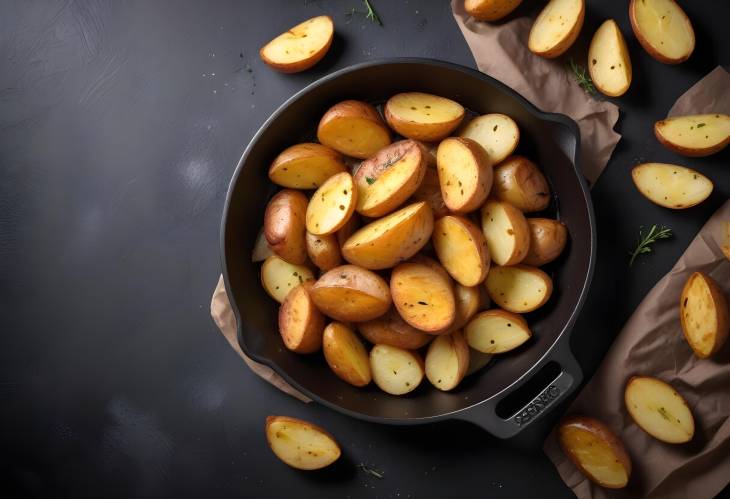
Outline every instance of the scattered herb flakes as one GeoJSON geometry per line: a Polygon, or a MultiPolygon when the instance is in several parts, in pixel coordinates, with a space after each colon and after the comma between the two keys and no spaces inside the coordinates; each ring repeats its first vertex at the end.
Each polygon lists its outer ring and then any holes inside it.
{"type": "Polygon", "coordinates": [[[371,467],[363,463],[361,463],[357,465],[357,469],[358,468],[367,474],[379,479],[383,479],[384,477],[384,472],[371,467]]]}
{"type": "Polygon", "coordinates": [[[383,24],[377,13],[369,0],[362,0],[366,10],[364,11],[360,11],[353,7],[350,11],[346,13],[347,22],[349,23],[355,15],[363,15],[368,20],[380,26],[383,26],[383,24]]]}
{"type": "Polygon", "coordinates": [[[650,253],[652,252],[650,245],[661,239],[667,239],[672,237],[673,235],[672,229],[664,226],[657,226],[655,223],[645,235],[642,227],[640,227],[637,247],[628,253],[631,257],[629,264],[630,268],[633,265],[634,261],[638,255],[650,253]]]}
{"type": "Polygon", "coordinates": [[[428,305],[427,302],[423,301],[418,301],[418,304],[423,305],[428,305]]]}
{"type": "Polygon", "coordinates": [[[663,418],[669,421],[670,419],[668,413],[664,407],[660,407],[658,410],[658,411],[663,418]]]}
{"type": "Polygon", "coordinates": [[[375,181],[375,179],[371,177],[366,177],[365,179],[368,184],[368,185],[372,185],[375,181]]]}
{"type": "Polygon", "coordinates": [[[696,125],[698,129],[699,128],[706,126],[706,123],[699,123],[696,125]]]}
{"type": "Polygon", "coordinates": [[[568,67],[573,74],[574,77],[579,86],[589,95],[596,95],[596,90],[590,76],[586,73],[586,69],[582,66],[575,63],[572,57],[568,62],[568,67]]]}

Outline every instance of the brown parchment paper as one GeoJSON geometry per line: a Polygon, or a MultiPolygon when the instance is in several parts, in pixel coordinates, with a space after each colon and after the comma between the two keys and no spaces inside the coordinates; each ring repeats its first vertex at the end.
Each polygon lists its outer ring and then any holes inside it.
{"type": "Polygon", "coordinates": [[[712,71],[689,89],[678,99],[668,113],[668,117],[688,114],[719,113],[730,114],[730,75],[722,66],[718,66],[712,71]]]}

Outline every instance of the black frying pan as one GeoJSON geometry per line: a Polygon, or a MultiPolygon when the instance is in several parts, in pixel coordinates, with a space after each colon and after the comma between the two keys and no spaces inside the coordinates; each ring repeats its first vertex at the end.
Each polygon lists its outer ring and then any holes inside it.
{"type": "Polygon", "coordinates": [[[465,67],[435,60],[404,58],[368,62],[345,68],[314,82],[285,102],[264,124],[250,142],[238,164],[227,194],[221,229],[221,247],[225,282],[238,323],[238,341],[244,353],[270,367],[310,398],[348,415],[378,423],[415,424],[450,418],[469,420],[501,438],[512,437],[577,387],[583,375],[569,348],[569,334],[585,299],[593,271],[596,247],[594,214],[587,187],[577,167],[579,133],[577,125],[566,116],[541,112],[517,93],[495,79],[465,67]],[[331,105],[348,98],[380,103],[400,91],[423,91],[451,98],[477,113],[502,112],[516,120],[522,133],[518,152],[531,158],[544,170],[556,197],[546,216],[558,216],[568,227],[571,240],[563,255],[548,269],[556,286],[548,304],[526,317],[535,335],[526,345],[491,362],[486,368],[464,379],[454,391],[445,394],[425,383],[408,396],[396,397],[381,392],[376,387],[354,388],[332,374],[321,355],[302,356],[285,350],[277,330],[277,305],[260,286],[259,265],[249,260],[262,221],[266,202],[276,189],[267,177],[268,165],[281,150],[300,141],[310,140],[320,117],[331,105]]]}

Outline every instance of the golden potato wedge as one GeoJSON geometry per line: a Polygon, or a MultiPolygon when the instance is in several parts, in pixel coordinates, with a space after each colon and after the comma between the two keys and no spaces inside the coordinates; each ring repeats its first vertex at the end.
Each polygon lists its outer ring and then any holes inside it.
{"type": "Polygon", "coordinates": [[[264,261],[270,256],[275,254],[268,244],[265,237],[263,226],[258,235],[253,248],[252,253],[251,261],[254,262],[264,261]]]}
{"type": "Polygon", "coordinates": [[[702,157],[717,153],[730,144],[730,115],[724,114],[704,114],[700,115],[689,115],[673,117],[662,120],[656,122],[654,128],[655,135],[662,145],[672,151],[685,156],[694,157],[702,157]]]}
{"type": "Polygon", "coordinates": [[[423,201],[429,204],[433,213],[434,217],[439,218],[450,213],[445,204],[442,195],[437,170],[434,168],[427,168],[422,181],[419,187],[412,196],[412,201],[423,201]]]}
{"type": "Polygon", "coordinates": [[[305,218],[308,207],[308,201],[305,195],[298,191],[288,189],[284,189],[273,196],[267,205],[264,216],[264,234],[267,242],[272,251],[285,260],[293,264],[305,264],[307,256],[305,236],[306,229],[305,218]]]}
{"type": "Polygon", "coordinates": [[[370,269],[382,269],[389,268],[401,261],[408,259],[419,251],[428,241],[431,236],[433,228],[433,217],[430,207],[424,202],[414,203],[373,222],[363,227],[353,234],[342,246],[343,257],[349,262],[370,269]]]}
{"type": "Polygon", "coordinates": [[[537,309],[544,305],[549,299],[553,289],[552,280],[546,273],[537,268],[524,265],[514,266],[492,266],[487,276],[485,283],[488,294],[494,304],[508,311],[518,313],[526,313],[537,309]]]}
{"type": "Polygon", "coordinates": [[[275,255],[267,258],[264,262],[261,268],[261,278],[262,284],[267,293],[278,302],[282,303],[290,291],[297,286],[308,280],[314,280],[314,276],[311,270],[307,267],[303,265],[295,265],[290,263],[275,255]]]}
{"type": "Polygon", "coordinates": [[[358,323],[357,326],[358,330],[366,340],[374,344],[384,344],[408,350],[415,350],[424,346],[434,337],[415,328],[404,321],[395,308],[391,308],[385,315],[370,321],[358,323]]]}
{"type": "Polygon", "coordinates": [[[469,220],[460,216],[448,215],[436,221],[434,225],[432,240],[435,250],[441,263],[451,276],[459,283],[464,286],[475,286],[481,283],[486,277],[490,264],[490,256],[485,237],[481,230],[469,220]]]}
{"type": "Polygon", "coordinates": [[[499,309],[494,309],[481,312],[472,318],[465,328],[465,335],[469,346],[478,351],[491,354],[503,353],[514,349],[525,343],[532,335],[527,322],[520,315],[499,309]]]}
{"type": "Polygon", "coordinates": [[[631,460],[621,440],[606,424],[593,418],[582,416],[575,415],[565,418],[559,425],[557,431],[558,441],[564,453],[579,470],[588,478],[595,483],[603,487],[616,489],[625,487],[628,483],[632,469],[631,460]]]}
{"type": "Polygon", "coordinates": [[[464,327],[478,311],[482,304],[482,300],[479,286],[467,287],[457,283],[454,287],[454,294],[456,302],[456,317],[452,325],[452,329],[460,329],[464,327]]]}
{"type": "Polygon", "coordinates": [[[418,353],[388,345],[380,344],[374,346],[370,352],[370,363],[373,380],[378,387],[385,392],[394,395],[403,395],[412,391],[420,384],[424,376],[424,364],[418,353]]]}
{"type": "Polygon", "coordinates": [[[384,107],[384,115],[391,128],[403,136],[412,139],[430,142],[440,140],[448,136],[454,129],[458,127],[465,115],[465,111],[462,106],[453,100],[431,94],[416,92],[407,92],[392,96],[386,103],[384,107]]]}
{"type": "Polygon", "coordinates": [[[368,217],[381,217],[400,207],[418,188],[425,174],[429,161],[432,157],[421,143],[411,140],[402,140],[394,143],[382,149],[372,157],[362,162],[354,175],[354,179],[357,189],[357,212],[368,217]]]}
{"type": "Polygon", "coordinates": [[[342,172],[330,177],[313,195],[306,210],[306,230],[315,235],[323,235],[332,234],[344,226],[353,213],[357,202],[357,191],[352,176],[346,172],[342,172]]]}
{"type": "Polygon", "coordinates": [[[437,152],[437,167],[442,196],[446,206],[454,213],[465,213],[477,209],[487,197],[492,187],[493,175],[492,166],[483,148],[476,142],[467,138],[450,137],[439,144],[437,152]]]}
{"type": "Polygon", "coordinates": [[[319,187],[328,179],[334,175],[346,171],[342,156],[331,148],[315,143],[301,143],[287,148],[276,157],[270,166],[268,174],[270,179],[276,184],[287,188],[302,189],[315,189],[319,187]]]}
{"type": "Polygon", "coordinates": [[[542,266],[554,260],[561,254],[567,243],[567,228],[563,223],[557,220],[544,218],[528,218],[527,222],[530,229],[530,243],[528,252],[522,261],[525,264],[535,266],[542,266]]]}
{"type": "Polygon", "coordinates": [[[398,312],[407,323],[420,330],[434,334],[445,333],[455,320],[456,308],[453,287],[449,278],[427,264],[419,263],[402,263],[395,267],[391,273],[390,286],[394,304],[398,312]]]}
{"type": "Polygon", "coordinates": [[[323,144],[341,153],[355,158],[364,159],[373,155],[379,150],[391,143],[391,137],[390,132],[377,111],[373,106],[364,102],[353,100],[346,100],[334,105],[324,114],[319,123],[317,133],[318,140],[323,144]]]}
{"type": "Polygon", "coordinates": [[[348,220],[343,227],[340,228],[336,233],[337,241],[340,248],[343,246],[347,239],[358,230],[362,226],[360,218],[357,213],[353,213],[353,214],[348,220]]]}
{"type": "Polygon", "coordinates": [[[276,37],[260,49],[260,56],[264,63],[276,70],[285,73],[294,73],[303,71],[313,66],[324,57],[331,45],[334,33],[334,25],[331,17],[324,15],[312,18],[297,25],[276,37]]]}
{"type": "Polygon", "coordinates": [[[506,201],[488,200],[482,208],[482,230],[486,240],[491,259],[498,265],[513,265],[522,261],[529,251],[530,243],[530,228],[522,212],[506,201]]]}
{"type": "Polygon", "coordinates": [[[372,379],[368,354],[358,336],[347,326],[338,322],[333,322],[325,327],[323,337],[323,350],[326,361],[334,373],[345,382],[357,387],[368,385],[372,379]]]}
{"type": "Polygon", "coordinates": [[[479,116],[470,121],[461,131],[460,136],[474,140],[484,149],[491,164],[496,165],[512,154],[519,142],[520,134],[519,128],[512,118],[503,114],[496,113],[479,116]]]}
{"type": "Polygon", "coordinates": [[[464,0],[464,7],[466,12],[474,18],[481,21],[496,21],[508,15],[521,4],[522,0],[464,0]]]}
{"type": "Polygon", "coordinates": [[[712,181],[697,171],[682,166],[660,163],[646,163],[635,166],[632,170],[632,178],[639,192],[655,204],[672,209],[684,209],[697,205],[709,197],[714,187],[712,181]]]}
{"type": "Polygon", "coordinates": [[[631,0],[629,7],[629,15],[632,28],[636,37],[644,49],[655,59],[666,64],[678,64],[689,58],[695,48],[695,34],[690,20],[678,4],[673,0],[631,0]]]}
{"type": "Polygon", "coordinates": [[[344,265],[334,268],[323,274],[312,287],[310,294],[317,308],[328,316],[338,321],[353,322],[372,320],[386,313],[391,304],[391,294],[387,283],[378,275],[368,270],[352,265],[344,265]]]}
{"type": "Polygon", "coordinates": [[[319,351],[322,346],[323,331],[325,327],[325,318],[314,304],[309,293],[313,281],[304,281],[303,283],[295,287],[288,293],[279,309],[278,322],[280,334],[287,349],[295,352],[304,354],[319,351]]]}
{"type": "Polygon", "coordinates": [[[294,468],[304,470],[314,470],[323,468],[335,462],[341,456],[341,450],[334,437],[321,427],[299,419],[283,416],[268,416],[266,420],[266,436],[269,446],[276,456],[286,464],[294,468]]]}
{"type": "Polygon", "coordinates": [[[718,351],[726,341],[730,327],[730,321],[727,301],[722,291],[716,282],[708,275],[701,272],[694,272],[688,279],[682,291],[680,303],[681,325],[685,338],[696,355],[701,358],[709,357],[718,351]]]}
{"type": "Polygon", "coordinates": [[[456,330],[452,333],[436,337],[429,346],[425,359],[425,373],[427,378],[433,386],[442,391],[449,391],[456,387],[465,376],[469,366],[470,356],[469,347],[460,330],[456,330]]]}
{"type": "Polygon", "coordinates": [[[646,376],[632,376],[626,386],[624,397],[627,410],[636,424],[648,434],[661,441],[668,443],[684,443],[690,441],[693,437],[695,428],[693,416],[684,398],[668,384],[657,378],[646,376]]]}
{"type": "Polygon", "coordinates": [[[469,367],[465,376],[469,376],[473,374],[487,366],[493,357],[493,355],[481,352],[470,347],[469,349],[470,355],[470,360],[469,367]]]}
{"type": "Polygon", "coordinates": [[[542,211],[548,207],[551,199],[549,184],[541,172],[533,162],[522,156],[511,156],[495,167],[494,172],[494,184],[491,195],[496,199],[508,202],[523,212],[529,212],[542,211]]]}
{"type": "Polygon", "coordinates": [[[336,234],[320,235],[316,235],[306,232],[306,246],[308,255],[311,261],[322,271],[327,271],[341,264],[341,256],[340,247],[338,243],[336,234]]]}
{"type": "Polygon", "coordinates": [[[624,94],[630,86],[632,79],[632,67],[629,53],[623,36],[616,22],[612,19],[608,19],[598,28],[591,41],[588,54],[588,67],[591,78],[597,89],[607,96],[616,97],[624,94]]]}
{"type": "Polygon", "coordinates": [[[531,29],[528,40],[528,47],[533,53],[546,58],[554,58],[563,54],[576,40],[582,28],[585,14],[585,0],[550,0],[537,17],[531,29]]]}

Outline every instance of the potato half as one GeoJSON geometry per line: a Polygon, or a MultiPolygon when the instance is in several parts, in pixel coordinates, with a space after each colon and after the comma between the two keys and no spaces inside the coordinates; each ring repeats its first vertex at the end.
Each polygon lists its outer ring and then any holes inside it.
{"type": "Polygon", "coordinates": [[[449,391],[456,387],[461,381],[468,370],[470,358],[469,347],[463,336],[461,331],[457,330],[450,334],[438,336],[430,343],[425,359],[425,373],[427,378],[433,386],[442,391],[449,391]]]}
{"type": "Polygon", "coordinates": [[[323,340],[323,351],[327,364],[337,376],[346,382],[354,386],[361,387],[369,384],[372,378],[368,354],[358,336],[347,326],[338,322],[332,322],[324,329],[323,340]]]}
{"type": "Polygon", "coordinates": [[[460,136],[474,140],[483,147],[491,163],[495,165],[509,156],[515,149],[519,143],[520,133],[518,126],[513,119],[506,115],[496,113],[483,115],[473,119],[461,131],[460,136]]]}
{"type": "Polygon", "coordinates": [[[466,339],[470,347],[480,352],[492,354],[503,353],[515,349],[527,341],[532,335],[527,323],[520,315],[503,310],[494,309],[478,313],[466,326],[465,331],[466,339]]]}
{"type": "Polygon", "coordinates": [[[400,315],[407,323],[420,330],[434,334],[445,332],[455,320],[456,306],[452,284],[449,278],[427,264],[419,263],[403,263],[393,269],[390,280],[391,292],[394,304],[400,315]]]}
{"type": "Polygon", "coordinates": [[[279,309],[278,322],[280,334],[286,348],[292,351],[303,354],[316,352],[321,349],[323,331],[325,327],[325,318],[314,304],[309,293],[313,281],[306,281],[291,290],[286,296],[279,309]]]}
{"type": "Polygon", "coordinates": [[[667,148],[681,155],[693,157],[702,157],[716,153],[725,148],[730,142],[730,115],[724,114],[704,114],[702,115],[689,115],[669,118],[655,122],[654,128],[655,136],[667,148]]]}
{"type": "Polygon", "coordinates": [[[549,184],[543,174],[533,162],[522,156],[511,156],[494,167],[494,184],[491,195],[496,199],[509,202],[514,206],[524,212],[531,212],[542,211],[548,207],[551,199],[549,184]]]}
{"type": "Polygon", "coordinates": [[[693,416],[684,398],[668,384],[656,378],[647,376],[633,376],[627,383],[624,396],[627,409],[636,424],[648,434],[661,441],[668,443],[684,443],[690,441],[693,437],[695,428],[693,416]]]}
{"type": "Polygon", "coordinates": [[[695,48],[695,34],[690,20],[678,4],[673,0],[631,0],[629,7],[629,15],[632,28],[638,40],[644,49],[655,59],[665,64],[678,64],[689,58],[695,48]]]}
{"type": "Polygon", "coordinates": [[[465,114],[464,108],[453,100],[431,94],[416,92],[407,92],[392,96],[386,103],[384,109],[384,115],[389,125],[402,136],[420,141],[438,141],[448,136],[461,122],[465,114]]]}
{"type": "Polygon", "coordinates": [[[342,172],[331,177],[315,191],[310,200],[306,210],[306,230],[315,235],[322,235],[333,234],[342,227],[353,214],[357,201],[357,191],[352,176],[346,172],[342,172]]]}
{"type": "Polygon", "coordinates": [[[442,196],[447,208],[456,213],[466,213],[479,208],[487,197],[492,187],[493,173],[491,164],[483,148],[475,141],[465,138],[450,137],[439,144],[437,152],[437,167],[442,196]]]}
{"type": "Polygon", "coordinates": [[[321,235],[316,235],[306,232],[306,246],[308,255],[311,261],[322,271],[327,271],[341,264],[341,257],[340,248],[335,234],[321,235]]]}
{"type": "Polygon", "coordinates": [[[282,416],[269,416],[266,420],[266,426],[265,431],[268,444],[271,449],[278,458],[286,464],[297,469],[306,470],[314,470],[323,468],[335,462],[341,456],[341,450],[334,437],[321,427],[299,419],[282,416]]]}
{"type": "Polygon", "coordinates": [[[544,305],[549,299],[553,289],[552,280],[546,273],[537,268],[524,265],[514,266],[493,266],[488,273],[485,283],[488,294],[493,303],[506,310],[517,313],[526,313],[537,309],[544,305]]]}
{"type": "Polygon", "coordinates": [[[522,212],[509,203],[496,200],[488,200],[482,208],[482,230],[486,240],[491,259],[498,265],[513,265],[522,261],[529,251],[530,243],[530,231],[529,226],[522,212]]]}
{"type": "Polygon", "coordinates": [[[481,283],[486,277],[490,264],[490,256],[485,237],[481,230],[473,223],[464,217],[452,215],[448,215],[435,222],[432,239],[434,247],[440,261],[444,267],[455,280],[464,286],[475,286],[481,283]]]}
{"type": "Polygon", "coordinates": [[[275,254],[268,244],[266,240],[264,232],[262,228],[259,232],[252,251],[251,262],[257,262],[266,260],[266,258],[275,254]]]}
{"type": "Polygon", "coordinates": [[[539,14],[530,31],[528,42],[528,48],[534,53],[543,57],[554,58],[564,53],[576,40],[582,28],[585,14],[585,0],[550,0],[539,14]]]}
{"type": "Polygon", "coordinates": [[[269,66],[283,73],[294,73],[303,71],[311,67],[324,57],[331,45],[334,33],[334,25],[331,17],[324,15],[312,18],[288,30],[275,38],[260,49],[260,58],[269,66]]]}
{"type": "Polygon", "coordinates": [[[412,196],[412,201],[423,201],[429,204],[433,213],[434,217],[440,218],[445,215],[449,214],[449,209],[445,204],[442,195],[439,180],[438,173],[435,168],[427,168],[422,181],[419,187],[412,196]]]}
{"type": "Polygon", "coordinates": [[[307,256],[305,236],[306,230],[305,219],[308,206],[308,200],[304,194],[296,190],[284,189],[273,196],[267,204],[264,216],[264,235],[271,250],[286,261],[295,264],[305,264],[307,256]]]}
{"type": "Polygon", "coordinates": [[[311,270],[307,267],[303,265],[295,265],[290,263],[275,255],[266,259],[261,268],[261,278],[262,284],[267,293],[278,302],[282,303],[290,291],[297,286],[308,280],[314,280],[314,276],[311,270]]]}
{"type": "Polygon", "coordinates": [[[456,302],[456,317],[452,325],[452,329],[460,329],[464,327],[478,311],[482,304],[481,300],[480,286],[467,287],[457,283],[454,287],[454,294],[456,302]]]}
{"type": "Polygon", "coordinates": [[[361,227],[362,223],[358,213],[354,213],[348,220],[343,227],[342,227],[336,232],[336,236],[339,247],[342,248],[347,239],[351,236],[361,227]]]}
{"type": "Polygon", "coordinates": [[[681,324],[685,338],[696,355],[701,358],[709,357],[718,351],[726,341],[730,327],[730,321],[727,301],[722,291],[716,282],[709,275],[699,272],[694,272],[687,281],[682,291],[680,303],[681,324]]]}
{"type": "Polygon", "coordinates": [[[508,15],[521,4],[522,0],[465,0],[464,7],[467,13],[476,19],[482,21],[496,21],[508,15]]]}
{"type": "Polygon", "coordinates": [[[389,215],[367,225],[355,232],[342,246],[342,253],[345,259],[350,262],[368,269],[383,269],[392,267],[399,262],[407,259],[414,255],[428,242],[433,230],[433,217],[430,207],[424,202],[418,202],[407,206],[389,215]]]}
{"type": "Polygon", "coordinates": [[[631,460],[622,442],[614,432],[604,423],[593,418],[574,415],[566,418],[559,424],[557,432],[559,444],[566,455],[581,472],[592,481],[603,487],[616,489],[625,487],[628,483],[632,469],[631,460]]]}
{"type": "Polygon", "coordinates": [[[394,395],[403,395],[412,391],[420,384],[424,376],[423,359],[415,352],[388,345],[380,344],[374,346],[370,353],[370,363],[373,380],[378,387],[385,392],[394,395]]]}
{"type": "Polygon", "coordinates": [[[421,143],[411,140],[402,140],[394,143],[382,149],[374,156],[362,162],[355,173],[354,178],[358,192],[356,210],[361,214],[368,217],[380,217],[396,209],[402,204],[416,191],[424,177],[429,161],[432,157],[421,143]]]}
{"type": "Polygon", "coordinates": [[[391,308],[385,315],[370,321],[358,323],[357,327],[362,336],[370,342],[374,344],[383,344],[409,350],[415,350],[422,347],[430,342],[434,337],[426,333],[415,328],[404,321],[395,308],[391,308]]]}
{"type": "Polygon", "coordinates": [[[284,187],[298,189],[315,189],[319,187],[329,178],[338,173],[347,171],[341,155],[332,149],[317,143],[303,143],[289,147],[277,156],[270,166],[268,174],[272,182],[284,187]]]}
{"type": "Polygon", "coordinates": [[[318,309],[328,316],[336,320],[348,322],[368,321],[380,316],[387,312],[391,304],[391,297],[388,285],[380,276],[368,270],[352,265],[344,265],[335,268],[322,275],[312,287],[310,294],[318,309]]]}
{"type": "Polygon", "coordinates": [[[660,163],[646,163],[635,166],[632,170],[632,180],[641,194],[654,203],[667,208],[676,209],[683,209],[697,205],[709,197],[714,187],[712,181],[697,171],[682,166],[660,163]]]}
{"type": "Polygon", "coordinates": [[[591,78],[597,89],[607,96],[616,97],[624,94],[630,86],[632,79],[632,67],[629,53],[623,36],[616,22],[612,19],[608,19],[598,28],[591,41],[588,54],[588,67],[591,78]]]}
{"type": "Polygon", "coordinates": [[[391,142],[390,132],[377,111],[373,106],[364,102],[353,100],[346,100],[334,105],[324,114],[319,123],[317,133],[318,140],[323,144],[345,155],[361,159],[368,158],[391,142]]]}
{"type": "Polygon", "coordinates": [[[565,225],[561,222],[557,220],[545,218],[528,218],[527,222],[530,229],[530,242],[529,249],[522,263],[534,266],[542,266],[556,259],[562,252],[566,246],[568,233],[565,225]]]}

